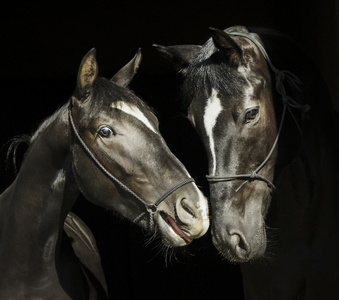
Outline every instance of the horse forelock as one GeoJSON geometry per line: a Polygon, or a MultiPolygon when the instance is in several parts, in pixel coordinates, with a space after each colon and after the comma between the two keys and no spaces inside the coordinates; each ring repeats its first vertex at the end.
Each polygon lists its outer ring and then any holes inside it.
{"type": "MultiPolygon", "coordinates": [[[[153,109],[150,107],[142,100],[131,90],[127,88],[121,87],[107,79],[100,77],[96,79],[94,84],[91,96],[91,101],[89,101],[89,107],[88,112],[85,117],[85,119],[90,118],[96,116],[101,112],[106,111],[110,111],[111,108],[118,107],[119,103],[123,102],[136,107],[141,111],[150,111],[154,113],[153,109]]],[[[120,112],[117,110],[118,114],[120,112]]]]}
{"type": "Polygon", "coordinates": [[[223,95],[240,95],[243,87],[245,83],[243,78],[237,71],[237,67],[229,64],[225,54],[218,50],[210,38],[205,44],[197,55],[190,63],[186,70],[185,69],[184,79],[181,92],[184,100],[184,105],[186,109],[189,106],[192,100],[202,93],[209,97],[214,89],[223,95]]]}

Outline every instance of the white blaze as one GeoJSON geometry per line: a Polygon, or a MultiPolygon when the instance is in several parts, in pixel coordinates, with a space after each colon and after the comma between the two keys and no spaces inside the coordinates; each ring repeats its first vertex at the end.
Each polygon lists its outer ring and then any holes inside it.
{"type": "Polygon", "coordinates": [[[216,124],[217,119],[223,108],[222,108],[220,99],[217,96],[217,91],[213,89],[212,88],[212,93],[210,97],[207,101],[207,103],[205,109],[203,121],[204,121],[204,126],[209,140],[209,144],[212,157],[212,174],[210,175],[215,175],[216,169],[216,160],[215,147],[213,135],[213,130],[216,124]]]}
{"type": "Polygon", "coordinates": [[[128,114],[133,116],[139,120],[143,123],[150,129],[154,132],[157,133],[156,129],[154,128],[146,117],[140,110],[140,109],[133,105],[128,103],[126,103],[123,101],[118,101],[114,103],[113,102],[112,107],[115,108],[119,109],[128,114]]]}

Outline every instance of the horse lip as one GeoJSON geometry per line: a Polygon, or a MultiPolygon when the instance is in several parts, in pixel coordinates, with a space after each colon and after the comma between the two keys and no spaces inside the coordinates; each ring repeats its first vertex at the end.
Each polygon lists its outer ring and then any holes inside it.
{"type": "Polygon", "coordinates": [[[188,243],[190,243],[194,240],[193,239],[187,236],[178,226],[172,217],[171,217],[167,214],[165,212],[161,211],[160,214],[163,219],[174,232],[188,243]]]}

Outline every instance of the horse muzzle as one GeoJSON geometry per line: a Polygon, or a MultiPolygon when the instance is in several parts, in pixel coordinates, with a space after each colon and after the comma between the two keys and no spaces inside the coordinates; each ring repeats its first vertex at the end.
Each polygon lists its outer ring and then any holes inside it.
{"type": "Polygon", "coordinates": [[[174,203],[173,204],[165,203],[159,206],[159,213],[156,214],[155,219],[159,227],[161,233],[166,242],[167,245],[174,247],[184,246],[190,243],[194,240],[204,235],[207,231],[209,227],[209,222],[207,200],[199,190],[195,187],[193,187],[194,191],[193,195],[195,195],[196,201],[190,198],[188,194],[179,192],[174,203]]]}
{"type": "Polygon", "coordinates": [[[241,263],[250,261],[255,260],[259,258],[265,253],[266,247],[266,235],[264,223],[257,226],[253,226],[253,224],[246,224],[246,229],[239,229],[244,226],[235,227],[234,224],[227,226],[222,229],[217,226],[212,226],[212,239],[213,243],[220,253],[227,259],[232,262],[237,262],[241,263]]]}

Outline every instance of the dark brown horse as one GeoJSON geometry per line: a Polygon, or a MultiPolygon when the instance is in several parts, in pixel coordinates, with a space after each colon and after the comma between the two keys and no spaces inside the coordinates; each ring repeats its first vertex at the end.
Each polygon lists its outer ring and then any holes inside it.
{"type": "Polygon", "coordinates": [[[339,259],[337,254],[339,245],[339,162],[336,158],[339,152],[338,138],[338,118],[333,109],[325,86],[318,73],[292,41],[281,34],[262,29],[251,32],[242,25],[223,30],[211,29],[212,38],[203,45],[155,46],[179,68],[183,78],[182,92],[188,108],[188,117],[203,141],[209,162],[210,199],[212,206],[212,227],[213,243],[223,256],[232,261],[241,263],[246,299],[339,299],[339,259]]]}
{"type": "Polygon", "coordinates": [[[22,166],[15,180],[0,196],[0,299],[106,299],[105,284],[94,239],[86,225],[73,214],[69,213],[80,192],[91,202],[115,211],[154,234],[159,232],[165,245],[169,247],[185,246],[205,233],[209,226],[207,201],[195,184],[185,168],[169,150],[158,129],[158,121],[149,107],[127,88],[138,68],[141,57],[140,52],[110,80],[97,76],[98,69],[94,49],[83,58],[79,70],[76,88],[69,102],[44,121],[32,138],[22,166]],[[63,226],[70,239],[63,235],[63,226]]]}

